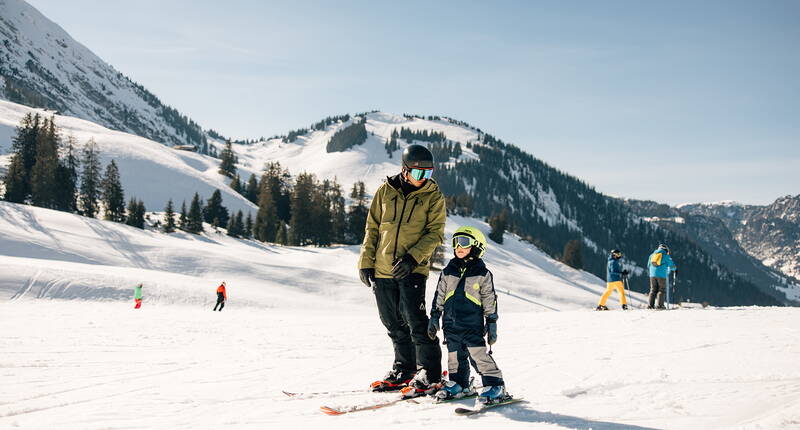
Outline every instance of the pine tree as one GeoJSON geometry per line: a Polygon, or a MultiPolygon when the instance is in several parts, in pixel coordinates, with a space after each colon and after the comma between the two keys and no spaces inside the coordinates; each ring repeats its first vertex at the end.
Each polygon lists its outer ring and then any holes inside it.
{"type": "Polygon", "coordinates": [[[334,179],[331,185],[330,195],[329,199],[331,207],[331,235],[330,235],[332,243],[342,244],[346,243],[347,227],[347,216],[345,206],[345,201],[342,190],[341,185],[334,179]]]}
{"type": "Polygon", "coordinates": [[[190,233],[197,234],[204,231],[203,224],[202,206],[199,195],[198,193],[195,193],[194,197],[193,197],[187,217],[187,227],[186,231],[190,233]]]}
{"type": "Polygon", "coordinates": [[[125,220],[125,224],[142,229],[144,229],[145,217],[146,209],[143,202],[134,197],[130,199],[127,208],[127,216],[125,220]]]}
{"type": "Polygon", "coordinates": [[[348,228],[348,234],[347,238],[349,244],[362,244],[365,233],[366,220],[368,215],[369,210],[366,203],[366,194],[364,182],[360,181],[353,184],[353,188],[350,194],[353,203],[350,207],[347,218],[348,228]]]}
{"type": "Polygon", "coordinates": [[[224,148],[220,154],[220,162],[219,173],[232,178],[236,173],[236,168],[237,158],[232,148],[231,140],[227,139],[226,143],[224,148]]]}
{"type": "Polygon", "coordinates": [[[125,221],[125,211],[124,192],[122,187],[118,168],[114,160],[111,160],[106,169],[105,175],[101,183],[101,194],[103,203],[105,207],[105,215],[104,219],[116,222],[121,222],[125,221]]]}
{"type": "Polygon", "coordinates": [[[12,156],[9,168],[5,180],[5,189],[4,199],[9,202],[24,203],[31,195],[31,174],[36,160],[37,140],[42,127],[40,114],[28,114],[24,116],[16,130],[15,136],[12,140],[12,156]]]}
{"type": "Polygon", "coordinates": [[[315,235],[315,223],[319,221],[314,218],[314,204],[320,202],[315,194],[316,182],[315,178],[312,174],[306,173],[301,173],[297,178],[291,198],[292,215],[290,223],[290,230],[288,236],[288,244],[295,246],[304,246],[314,243],[315,235]]]}
{"type": "Polygon", "coordinates": [[[240,180],[240,178],[238,174],[236,174],[230,184],[231,189],[236,192],[240,194],[242,193],[242,186],[240,180]]]}
{"type": "Polygon", "coordinates": [[[58,188],[60,184],[56,183],[59,165],[58,151],[59,149],[59,136],[53,118],[45,118],[36,139],[36,148],[35,161],[30,176],[31,198],[32,203],[37,206],[54,209],[57,208],[58,198],[58,188]]]}
{"type": "Polygon", "coordinates": [[[243,214],[241,210],[234,215],[230,217],[230,221],[227,227],[227,234],[232,237],[239,238],[243,233],[243,220],[242,222],[243,214]]]}
{"type": "Polygon", "coordinates": [[[222,204],[222,199],[220,190],[216,189],[208,200],[206,206],[203,210],[203,218],[205,222],[213,225],[216,227],[226,226],[229,219],[229,212],[222,204]]]}
{"type": "Polygon", "coordinates": [[[508,227],[508,214],[507,210],[503,209],[500,214],[493,216],[489,218],[488,222],[492,229],[488,236],[490,239],[499,244],[503,244],[503,235],[508,227]]]}
{"type": "Polygon", "coordinates": [[[583,265],[581,249],[581,241],[577,239],[568,241],[565,245],[562,262],[573,268],[578,269],[583,269],[583,265]]]}
{"type": "Polygon", "coordinates": [[[263,242],[271,242],[275,241],[278,222],[277,212],[271,188],[267,181],[261,181],[258,202],[258,211],[255,220],[253,232],[254,238],[263,242]]]}
{"type": "Polygon", "coordinates": [[[83,215],[93,218],[97,213],[99,209],[98,202],[99,198],[100,174],[101,169],[99,155],[94,140],[90,139],[84,148],[83,153],[83,161],[82,159],[83,170],[81,178],[80,195],[80,199],[83,215]]]}
{"type": "Polygon", "coordinates": [[[276,236],[275,243],[282,245],[288,245],[289,241],[288,237],[288,233],[286,224],[281,221],[279,224],[278,230],[276,236]]]}
{"type": "Polygon", "coordinates": [[[172,199],[169,199],[167,205],[165,209],[165,216],[164,214],[165,221],[163,227],[163,233],[173,233],[176,229],[175,215],[173,205],[172,199]]]}
{"type": "Polygon", "coordinates": [[[256,204],[258,203],[259,188],[259,184],[255,174],[251,174],[250,178],[248,180],[245,190],[244,196],[253,203],[256,204]]]}
{"type": "Polygon", "coordinates": [[[249,239],[253,237],[253,222],[252,217],[250,212],[248,212],[248,214],[246,218],[244,229],[244,234],[245,238],[249,239]]]}
{"type": "Polygon", "coordinates": [[[188,217],[187,213],[185,199],[182,203],[180,215],[179,220],[179,226],[180,230],[184,231],[188,231],[189,230],[189,226],[188,217]]]}
{"type": "Polygon", "coordinates": [[[74,136],[70,135],[67,139],[65,154],[58,166],[56,183],[60,185],[58,189],[56,200],[57,200],[57,209],[74,213],[78,211],[77,195],[78,185],[78,171],[79,163],[78,159],[75,155],[75,148],[76,144],[74,136]]]}

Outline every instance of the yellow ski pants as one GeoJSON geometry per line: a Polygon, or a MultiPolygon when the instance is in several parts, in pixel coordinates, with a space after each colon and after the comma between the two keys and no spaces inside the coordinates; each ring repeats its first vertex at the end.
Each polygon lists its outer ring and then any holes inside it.
{"type": "Polygon", "coordinates": [[[623,305],[627,304],[624,286],[623,281],[617,281],[613,282],[608,282],[606,291],[604,293],[601,297],[599,305],[604,307],[606,303],[612,292],[616,289],[620,296],[620,303],[623,305]]]}

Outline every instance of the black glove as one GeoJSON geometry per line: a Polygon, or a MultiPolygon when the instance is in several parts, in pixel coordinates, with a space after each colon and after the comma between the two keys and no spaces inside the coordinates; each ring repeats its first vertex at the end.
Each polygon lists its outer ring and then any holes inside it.
{"type": "Polygon", "coordinates": [[[629,271],[627,270],[623,270],[621,273],[623,277],[627,277],[629,273],[629,271]]]}
{"type": "Polygon", "coordinates": [[[428,325],[428,332],[427,330],[428,335],[431,340],[436,340],[437,333],[440,329],[440,315],[432,312],[428,325]]]}
{"type": "Polygon", "coordinates": [[[373,283],[375,282],[375,272],[374,268],[359,269],[359,274],[361,282],[366,286],[371,288],[373,283]]]}
{"type": "Polygon", "coordinates": [[[487,341],[489,345],[493,345],[497,340],[497,323],[495,322],[488,322],[486,326],[487,337],[487,341]]]}
{"type": "Polygon", "coordinates": [[[416,260],[409,254],[405,254],[404,256],[396,260],[393,267],[392,272],[393,279],[400,280],[405,278],[412,273],[417,264],[416,260]]]}

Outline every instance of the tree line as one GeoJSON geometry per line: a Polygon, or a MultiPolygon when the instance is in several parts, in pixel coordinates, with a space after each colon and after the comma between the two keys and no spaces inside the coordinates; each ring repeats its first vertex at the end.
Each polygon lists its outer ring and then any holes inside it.
{"type": "Polygon", "coordinates": [[[8,171],[4,179],[4,201],[26,204],[83,215],[94,218],[102,213],[104,219],[143,228],[145,208],[140,200],[132,197],[126,209],[124,193],[117,164],[112,159],[102,174],[102,165],[96,143],[91,138],[79,153],[75,137],[69,136],[64,142],[53,118],[29,113],[23,117],[12,139],[12,154],[8,171]]]}

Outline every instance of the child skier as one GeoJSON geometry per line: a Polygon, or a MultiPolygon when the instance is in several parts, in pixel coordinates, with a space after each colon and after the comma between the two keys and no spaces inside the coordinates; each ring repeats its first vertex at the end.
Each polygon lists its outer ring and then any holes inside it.
{"type": "Polygon", "coordinates": [[[135,309],[140,309],[142,304],[142,290],[143,284],[139,283],[135,288],[135,292],[134,296],[135,302],[135,309]]]}
{"type": "Polygon", "coordinates": [[[620,303],[623,310],[628,310],[623,281],[623,278],[628,275],[628,270],[623,270],[620,261],[622,256],[622,252],[616,248],[610,251],[607,264],[607,289],[601,297],[599,304],[595,310],[608,310],[606,303],[611,294],[615,289],[618,290],[620,303]]]}
{"type": "Polygon", "coordinates": [[[218,305],[220,313],[224,307],[225,303],[227,299],[226,288],[226,283],[223,281],[216,291],[217,295],[217,301],[213,310],[217,312],[218,305]]]}
{"type": "Polygon", "coordinates": [[[483,388],[477,400],[482,404],[497,403],[511,398],[505,391],[502,373],[486,349],[485,334],[490,346],[497,341],[497,307],[492,275],[481,258],[485,252],[487,246],[485,237],[477,228],[462,225],[454,234],[452,240],[455,256],[442,271],[434,297],[427,335],[434,339],[440,327],[440,316],[444,315],[443,330],[448,349],[448,361],[449,379],[435,395],[438,401],[473,396],[477,393],[470,380],[470,361],[481,377],[483,388]]]}

